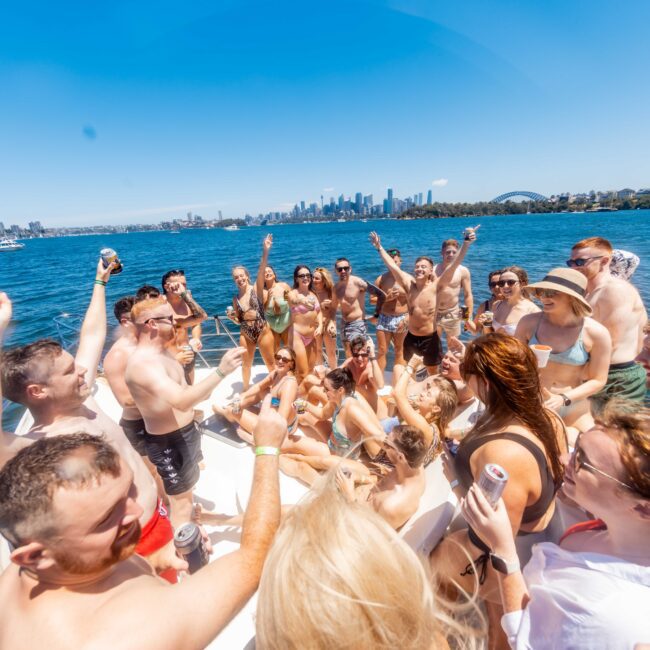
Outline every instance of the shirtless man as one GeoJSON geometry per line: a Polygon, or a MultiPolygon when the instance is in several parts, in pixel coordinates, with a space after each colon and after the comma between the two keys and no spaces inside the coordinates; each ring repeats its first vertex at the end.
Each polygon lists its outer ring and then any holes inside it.
{"type": "MultiPolygon", "coordinates": [[[[376,278],[375,284],[386,293],[386,298],[381,304],[375,296],[371,296],[370,301],[378,306],[374,316],[378,318],[376,330],[377,344],[377,360],[382,371],[386,368],[388,348],[392,340],[395,354],[394,366],[404,366],[403,347],[404,339],[408,330],[408,310],[407,297],[405,291],[396,281],[392,273],[388,271],[376,278]]],[[[401,254],[398,249],[393,248],[386,251],[400,268],[402,264],[401,254]]],[[[394,381],[398,378],[394,376],[394,381]]]]}
{"type": "Polygon", "coordinates": [[[185,352],[188,356],[191,355],[191,360],[184,362],[184,370],[187,382],[191,384],[194,378],[195,353],[202,349],[201,337],[202,333],[201,323],[207,319],[207,313],[193,298],[190,291],[187,287],[187,281],[183,270],[170,270],[162,276],[162,286],[167,300],[172,308],[174,316],[174,324],[177,329],[177,334],[175,344],[177,352],[185,352]],[[188,329],[191,329],[191,338],[188,337],[188,329]],[[191,351],[187,349],[187,345],[191,347],[191,351]]]}
{"type": "Polygon", "coordinates": [[[252,487],[238,550],[213,561],[175,586],[165,585],[133,551],[140,534],[138,519],[142,519],[132,472],[106,441],[80,434],[42,440],[22,451],[0,473],[0,532],[13,543],[12,563],[0,576],[0,647],[21,650],[118,647],[125,650],[204,649],[232,619],[256,591],[266,555],[280,521],[280,506],[277,450],[285,437],[288,425],[266,402],[253,436],[261,455],[255,455],[252,487]]]}
{"type": "Polygon", "coordinates": [[[191,520],[193,512],[193,488],[199,478],[199,463],[202,459],[201,446],[201,434],[194,420],[194,406],[208,397],[224,377],[241,365],[244,348],[233,348],[224,355],[216,371],[195,385],[188,384],[182,367],[168,349],[176,336],[173,308],[165,299],[161,297],[136,303],[132,310],[132,317],[138,332],[138,343],[135,351],[129,358],[125,373],[125,382],[146,425],[144,438],[147,455],[158,471],[171,504],[171,519],[175,528],[191,520]]]}
{"type": "Polygon", "coordinates": [[[440,279],[447,269],[453,262],[461,247],[456,239],[448,239],[443,242],[441,247],[442,261],[435,268],[435,273],[439,280],[437,299],[438,303],[438,310],[436,322],[437,333],[442,341],[443,332],[448,337],[459,337],[461,330],[461,324],[463,320],[472,320],[473,310],[473,298],[471,284],[471,278],[469,269],[462,265],[458,265],[452,275],[447,280],[440,283],[440,279]],[[462,288],[468,315],[464,318],[460,304],[460,292],[462,288]]]}
{"type": "Polygon", "coordinates": [[[587,291],[585,297],[593,309],[593,318],[605,326],[611,335],[612,345],[612,353],[607,380],[604,388],[591,398],[598,405],[614,397],[619,397],[643,402],[646,392],[646,374],[644,369],[635,359],[643,347],[643,329],[648,319],[642,300],[637,290],[629,282],[611,275],[610,266],[612,247],[609,241],[600,237],[592,237],[574,244],[567,265],[582,273],[587,279],[587,291]]]}
{"type": "Polygon", "coordinates": [[[341,335],[341,339],[344,344],[346,356],[350,357],[350,341],[359,336],[368,337],[367,328],[365,317],[365,297],[368,284],[362,279],[352,274],[352,270],[349,260],[343,257],[336,260],[334,268],[339,278],[334,287],[334,293],[332,299],[332,308],[335,314],[340,305],[344,325],[341,335]]]}
{"type": "MultiPolygon", "coordinates": [[[[32,440],[72,433],[83,432],[96,436],[103,436],[114,446],[133,474],[140,511],[139,519],[143,532],[137,552],[146,556],[159,572],[171,568],[182,568],[186,565],[176,555],[172,540],[173,532],[166,512],[159,498],[156,483],[141,457],[132,447],[122,429],[98,405],[91,393],[106,335],[107,324],[106,320],[105,289],[112,267],[104,268],[101,259],[98,263],[91,301],[82,324],[76,358],[61,348],[59,343],[45,339],[4,352],[1,372],[3,393],[10,399],[27,407],[34,419],[34,423],[24,439],[32,440]]],[[[169,580],[175,581],[175,573],[165,574],[169,580]]]]}
{"type": "Polygon", "coordinates": [[[382,477],[369,493],[366,485],[361,485],[355,493],[353,476],[347,476],[341,469],[337,472],[336,481],[339,488],[345,496],[351,499],[364,500],[396,530],[402,527],[417,510],[426,486],[423,464],[427,453],[428,447],[423,435],[416,427],[405,425],[396,425],[383,442],[386,455],[394,467],[389,473],[382,477]]]}
{"type": "Polygon", "coordinates": [[[439,337],[434,326],[437,309],[437,291],[440,282],[445,283],[453,274],[463,260],[470,245],[476,238],[475,231],[478,227],[474,229],[467,229],[463,245],[451,264],[446,269],[439,278],[435,275],[433,261],[427,257],[420,257],[416,259],[413,276],[403,271],[383,248],[378,233],[370,232],[370,241],[377,250],[398,284],[406,291],[409,310],[409,329],[404,342],[404,358],[407,362],[414,354],[422,355],[429,374],[434,374],[441,359],[442,351],[439,337]]]}

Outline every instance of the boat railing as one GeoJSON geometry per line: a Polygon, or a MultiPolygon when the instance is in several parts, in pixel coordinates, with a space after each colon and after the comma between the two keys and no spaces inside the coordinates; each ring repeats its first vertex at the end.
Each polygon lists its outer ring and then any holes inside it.
{"type": "Polygon", "coordinates": [[[57,336],[62,347],[66,350],[71,353],[78,347],[80,331],[83,323],[83,317],[77,314],[62,313],[62,314],[53,318],[57,331],[57,336]]]}

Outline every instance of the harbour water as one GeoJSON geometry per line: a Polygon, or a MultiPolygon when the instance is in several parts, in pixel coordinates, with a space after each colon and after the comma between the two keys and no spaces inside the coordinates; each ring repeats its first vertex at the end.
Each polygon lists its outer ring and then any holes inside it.
{"type": "Polygon", "coordinates": [[[335,259],[342,256],[350,258],[353,273],[371,281],[386,269],[368,239],[369,230],[377,230],[386,248],[395,247],[401,249],[405,270],[411,270],[417,255],[430,255],[438,262],[441,241],[448,238],[460,239],[464,228],[481,224],[478,240],[467,253],[466,264],[471,270],[476,304],[487,297],[486,277],[490,270],[513,264],[524,266],[533,282],[539,279],[551,268],[564,265],[573,244],[583,238],[598,235],[609,239],[615,247],[635,252],[642,260],[632,280],[650,306],[650,209],[609,213],[525,215],[403,221],[399,220],[290,225],[245,228],[237,231],[211,230],[184,230],[178,235],[162,232],[99,235],[29,240],[23,250],[0,255],[0,290],[7,292],[14,304],[14,321],[5,341],[6,347],[57,334],[52,318],[62,313],[83,314],[88,303],[100,248],[107,246],[115,248],[124,265],[124,272],[112,278],[107,287],[109,322],[115,325],[111,308],[113,302],[146,283],[159,286],[162,274],[171,269],[184,269],[194,296],[210,315],[223,314],[234,292],[229,270],[236,264],[244,264],[254,278],[257,271],[263,238],[268,231],[273,233],[274,241],[269,260],[280,279],[290,281],[295,265],[322,266],[332,270],[335,259]]]}

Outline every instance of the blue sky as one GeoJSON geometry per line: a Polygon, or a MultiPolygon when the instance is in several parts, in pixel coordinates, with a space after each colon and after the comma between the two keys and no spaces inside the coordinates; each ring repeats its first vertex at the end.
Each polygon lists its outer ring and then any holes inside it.
{"type": "Polygon", "coordinates": [[[0,23],[0,219],[5,225],[39,219],[45,225],[153,222],[192,211],[208,218],[291,208],[294,202],[362,191],[380,201],[389,185],[398,197],[432,189],[436,201],[488,200],[507,190],[526,189],[545,193],[650,186],[650,87],[648,83],[650,2],[477,0],[292,1],[148,2],[49,3],[28,1],[4,6],[0,23]]]}

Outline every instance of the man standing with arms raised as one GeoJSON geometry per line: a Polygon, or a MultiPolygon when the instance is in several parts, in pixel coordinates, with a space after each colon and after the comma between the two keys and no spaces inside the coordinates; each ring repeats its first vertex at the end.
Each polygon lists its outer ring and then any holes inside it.
{"type": "Polygon", "coordinates": [[[0,648],[64,650],[71,648],[172,649],[203,650],[232,619],[256,591],[264,562],[280,520],[278,453],[287,431],[287,422],[270,407],[270,395],[264,402],[253,435],[256,447],[251,494],[245,513],[239,549],[211,562],[173,587],[157,579],[143,561],[131,553],[140,533],[137,524],[142,509],[134,499],[136,491],[131,470],[105,441],[80,433],[42,441],[23,450],[0,473],[0,532],[12,543],[11,564],[0,576],[0,648]]]}
{"type": "Polygon", "coordinates": [[[409,330],[404,341],[404,358],[407,362],[414,354],[422,355],[429,374],[435,373],[442,357],[442,350],[439,337],[435,329],[435,319],[437,311],[437,294],[440,283],[446,283],[463,260],[471,243],[476,239],[475,228],[467,228],[462,248],[452,262],[438,279],[434,272],[434,263],[430,258],[422,256],[416,259],[413,276],[400,269],[393,259],[382,247],[379,235],[374,232],[370,232],[370,241],[379,252],[384,262],[393,275],[397,283],[401,285],[407,293],[409,312],[409,330]]]}
{"type": "Polygon", "coordinates": [[[144,438],[148,457],[156,467],[170,500],[172,524],[177,527],[191,520],[193,512],[193,489],[199,478],[199,463],[202,458],[201,447],[201,434],[194,420],[194,406],[208,397],[224,377],[241,365],[244,348],[234,348],[225,353],[217,369],[195,385],[188,385],[182,367],[167,349],[174,343],[176,333],[173,308],[165,299],[161,297],[136,303],[131,311],[138,333],[138,344],[126,367],[125,381],[145,422],[146,432],[144,438]]]}
{"type": "Polygon", "coordinates": [[[335,265],[335,270],[339,278],[334,287],[332,306],[335,313],[340,305],[343,322],[343,327],[341,338],[344,344],[346,356],[350,356],[350,341],[360,336],[364,338],[368,336],[365,318],[365,298],[368,285],[363,279],[353,275],[351,265],[348,259],[343,257],[336,260],[335,265]]]}
{"type": "Polygon", "coordinates": [[[162,276],[162,286],[167,300],[172,308],[174,316],[174,324],[177,329],[176,344],[176,351],[180,353],[184,351],[189,360],[182,362],[187,382],[192,384],[194,377],[195,353],[202,349],[201,337],[202,333],[201,323],[207,319],[207,313],[193,298],[191,292],[187,287],[187,281],[183,270],[170,270],[162,276]],[[191,338],[188,337],[188,329],[191,329],[191,338]],[[186,349],[188,345],[192,350],[186,349]]]}
{"type": "Polygon", "coordinates": [[[612,353],[607,381],[604,388],[591,398],[599,406],[613,397],[619,397],[642,402],[646,393],[646,376],[644,368],[634,360],[643,347],[643,328],[647,321],[647,314],[638,291],[628,281],[612,276],[610,270],[612,247],[609,241],[600,237],[592,237],[580,241],[573,246],[567,265],[582,273],[587,279],[587,291],[585,297],[593,309],[593,318],[604,325],[609,331],[612,341],[612,353]]]}
{"type": "MultiPolygon", "coordinates": [[[[471,320],[473,312],[473,298],[471,286],[471,278],[469,269],[462,265],[458,265],[452,275],[443,282],[439,283],[437,300],[438,298],[436,325],[438,335],[442,341],[443,332],[448,337],[458,337],[461,332],[461,326],[463,319],[463,312],[460,304],[460,292],[462,288],[467,312],[466,320],[471,320]]],[[[456,239],[448,239],[443,242],[441,247],[442,261],[435,268],[436,277],[441,278],[445,272],[454,261],[461,247],[456,239]]]]}
{"type": "MultiPolygon", "coordinates": [[[[53,340],[45,339],[4,352],[1,372],[3,393],[10,399],[27,407],[34,419],[34,424],[23,439],[32,440],[80,432],[105,437],[118,452],[132,471],[140,512],[139,519],[143,532],[136,552],[146,556],[153,566],[161,571],[171,568],[182,568],[186,565],[176,556],[172,540],[173,531],[158,495],[156,483],[141,457],[130,444],[123,431],[98,405],[91,393],[106,336],[107,324],[106,319],[105,288],[114,264],[105,268],[101,260],[98,264],[90,303],[81,328],[76,356],[74,357],[53,340]]],[[[174,576],[167,574],[168,579],[175,580],[174,576]]]]}

